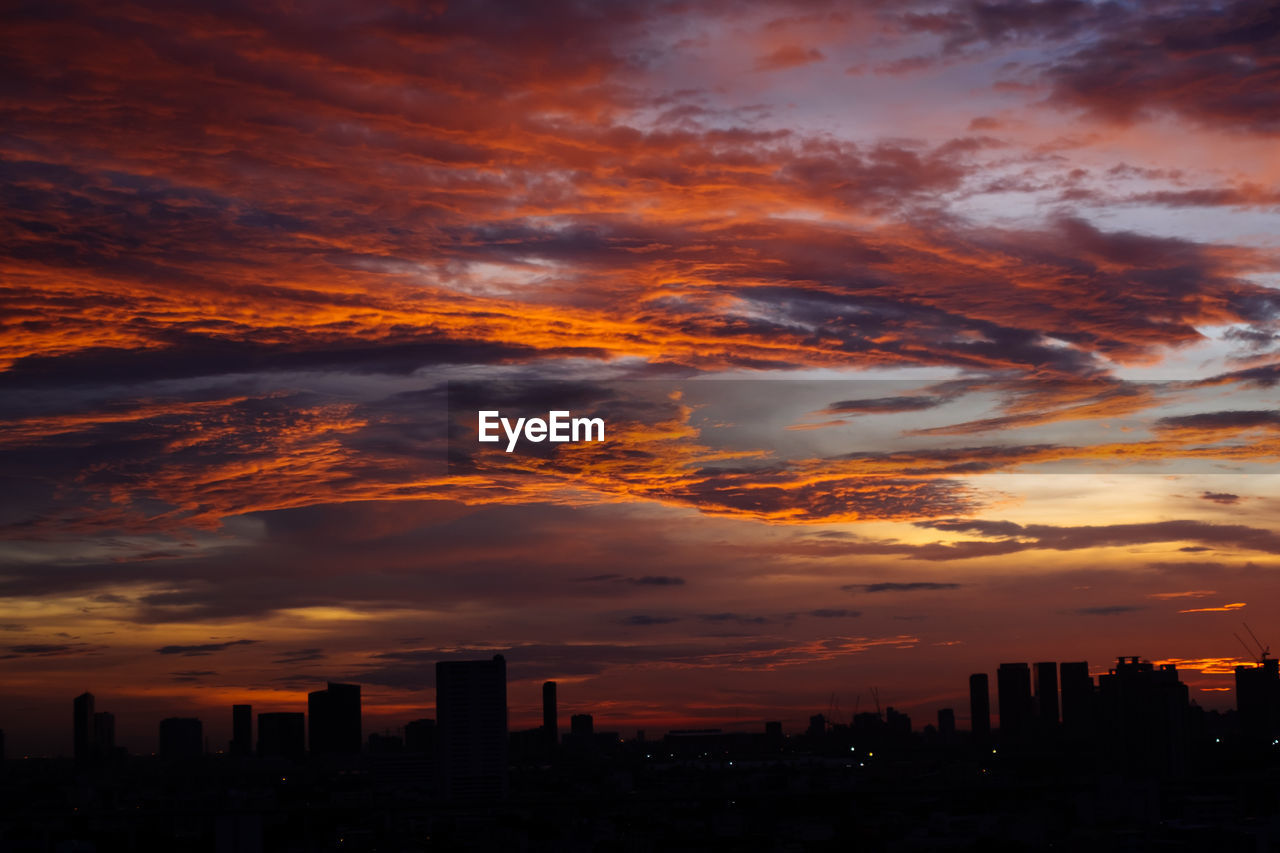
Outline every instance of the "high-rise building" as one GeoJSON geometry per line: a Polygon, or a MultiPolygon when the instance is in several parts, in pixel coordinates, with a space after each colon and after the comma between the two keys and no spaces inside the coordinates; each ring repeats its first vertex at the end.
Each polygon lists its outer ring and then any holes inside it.
{"type": "Polygon", "coordinates": [[[1092,737],[1094,730],[1094,685],[1087,662],[1064,662],[1060,664],[1061,698],[1061,713],[1063,729],[1067,736],[1075,740],[1087,741],[1092,737]]]}
{"type": "Polygon", "coordinates": [[[308,697],[309,733],[309,748],[312,755],[359,754],[362,742],[360,685],[335,683],[330,682],[325,690],[311,692],[308,697]]]}
{"type": "Polygon", "coordinates": [[[405,748],[407,752],[431,756],[435,752],[436,732],[436,720],[428,718],[424,718],[409,722],[404,726],[405,748]]]}
{"type": "Polygon", "coordinates": [[[162,720],[159,725],[159,755],[166,759],[185,759],[197,757],[203,754],[203,733],[201,720],[194,718],[182,718],[174,717],[162,720]]]}
{"type": "Polygon", "coordinates": [[[594,722],[592,714],[576,714],[571,716],[571,725],[570,732],[573,736],[589,738],[594,735],[594,722]]]}
{"type": "Polygon", "coordinates": [[[252,706],[247,704],[237,704],[232,707],[233,715],[232,726],[233,736],[229,746],[229,753],[236,756],[249,756],[252,752],[252,706]]]}
{"type": "Polygon", "coordinates": [[[437,734],[436,767],[442,795],[447,799],[493,799],[505,797],[508,789],[507,764],[508,745],[505,658],[496,654],[491,660],[445,661],[436,663],[436,704],[437,734]]]}
{"type": "Polygon", "coordinates": [[[300,761],[305,755],[305,718],[302,712],[275,712],[273,713],[259,713],[258,718],[258,755],[264,758],[281,758],[300,761]]]}
{"type": "Polygon", "coordinates": [[[1118,659],[1116,667],[1098,678],[1099,737],[1106,759],[1121,771],[1142,774],[1178,773],[1185,770],[1189,746],[1190,708],[1188,687],[1180,682],[1175,664],[1156,665],[1135,656],[1118,659]]]}
{"type": "Polygon", "coordinates": [[[1059,708],[1057,664],[1053,662],[1037,662],[1033,668],[1036,716],[1041,726],[1046,729],[1055,728],[1059,721],[1059,708]]]}
{"type": "Polygon", "coordinates": [[[1280,661],[1265,656],[1257,666],[1238,666],[1234,668],[1237,713],[1242,737],[1252,746],[1264,744],[1269,746],[1271,741],[1280,738],[1280,661]]]}
{"type": "Polygon", "coordinates": [[[543,719],[543,730],[546,741],[553,748],[559,740],[557,706],[557,683],[553,681],[545,681],[542,687],[543,719]]]}
{"type": "Polygon", "coordinates": [[[951,743],[954,739],[956,728],[955,711],[951,708],[943,708],[938,710],[938,730],[940,738],[943,743],[951,743]]]}
{"type": "Polygon", "coordinates": [[[93,721],[94,755],[98,758],[107,758],[115,753],[115,717],[111,712],[94,712],[93,721]]]}
{"type": "Polygon", "coordinates": [[[977,740],[985,742],[989,738],[991,730],[989,683],[988,675],[984,673],[974,673],[969,678],[970,710],[970,727],[973,737],[977,740]]]}
{"type": "Polygon", "coordinates": [[[1003,741],[1017,740],[1027,735],[1033,715],[1030,669],[1026,663],[1004,663],[999,666],[997,675],[998,710],[1000,722],[1000,736],[1003,741]]]}
{"type": "Polygon", "coordinates": [[[92,761],[96,755],[94,736],[94,697],[92,693],[86,692],[74,698],[73,707],[73,753],[76,762],[83,764],[92,761]]]}

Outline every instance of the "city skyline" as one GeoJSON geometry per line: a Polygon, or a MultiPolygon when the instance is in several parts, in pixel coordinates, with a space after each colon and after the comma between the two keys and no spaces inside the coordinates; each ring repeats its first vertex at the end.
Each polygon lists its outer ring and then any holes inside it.
{"type": "MultiPolygon", "coordinates": [[[[1006,662],[993,666],[995,688],[988,672],[971,673],[963,704],[913,709],[906,715],[908,731],[938,730],[945,715],[952,730],[963,731],[979,743],[992,737],[1012,741],[1058,729],[1067,737],[1078,737],[1094,727],[1092,706],[1107,679],[1128,668],[1178,673],[1176,663],[1155,663],[1140,656],[1116,656],[1115,663],[1091,668],[1088,661],[1006,662]]],[[[437,725],[438,702],[420,711],[431,716],[401,719],[398,724],[361,727],[360,685],[328,683],[324,690],[307,692],[303,710],[274,707],[267,711],[240,703],[220,710],[232,717],[224,738],[219,720],[169,716],[159,720],[160,733],[153,749],[132,750],[135,755],[165,755],[166,723],[194,723],[203,734],[203,753],[247,757],[353,756],[372,748],[374,738],[395,735],[404,745],[412,726],[429,722],[433,737],[447,736],[437,725]],[[360,737],[348,737],[346,720],[353,720],[360,737]],[[263,716],[271,726],[265,746],[262,733],[263,716]],[[281,748],[282,739],[297,741],[293,748],[281,748]],[[282,732],[292,718],[297,730],[282,732]]],[[[436,673],[452,671],[454,707],[448,714],[473,726],[482,724],[474,707],[497,703],[504,709],[503,736],[548,735],[554,750],[562,740],[572,744],[579,720],[586,721],[589,742],[598,709],[580,705],[559,706],[559,682],[542,681],[537,718],[512,720],[507,702],[506,661],[500,654],[489,660],[453,660],[436,662],[436,673]],[[480,686],[496,677],[500,686],[480,686]]],[[[1233,723],[1250,736],[1269,739],[1280,718],[1272,719],[1280,705],[1280,678],[1276,677],[1277,661],[1261,648],[1259,660],[1235,669],[1230,710],[1238,714],[1241,701],[1250,707],[1233,723]]],[[[75,698],[69,751],[8,757],[74,757],[79,765],[95,763],[131,753],[128,745],[116,742],[114,713],[96,710],[98,695],[89,690],[75,698]]],[[[778,735],[797,735],[812,729],[814,718],[836,726],[853,726],[870,712],[870,706],[841,710],[838,695],[833,693],[824,712],[814,706],[803,720],[752,720],[714,731],[757,732],[761,726],[777,728],[778,735]]],[[[876,717],[884,719],[879,691],[872,691],[876,717]]],[[[891,698],[886,702],[889,718],[895,713],[891,698]]],[[[1188,691],[1182,701],[1198,705],[1188,691]]],[[[604,717],[607,727],[618,722],[604,717]]],[[[641,741],[646,730],[637,730],[641,741]]]]}
{"type": "Polygon", "coordinates": [[[916,717],[969,706],[964,675],[1002,661],[1092,660],[1157,650],[1204,708],[1228,707],[1237,664],[1280,637],[1280,212],[1278,10],[1268,2],[1032,2],[464,3],[261,4],[71,3],[6,12],[0,166],[0,721],[10,753],[64,750],[66,698],[95,691],[121,745],[155,738],[153,719],[204,719],[234,705],[295,714],[324,683],[358,685],[365,731],[430,709],[437,660],[505,656],[512,719],[536,727],[543,681],[556,680],[563,709],[589,709],[604,730],[729,728],[768,719],[796,727],[836,696],[843,710],[871,707],[873,693],[916,717]],[[475,411],[515,415],[564,411],[605,424],[602,442],[481,444],[475,411]]]}

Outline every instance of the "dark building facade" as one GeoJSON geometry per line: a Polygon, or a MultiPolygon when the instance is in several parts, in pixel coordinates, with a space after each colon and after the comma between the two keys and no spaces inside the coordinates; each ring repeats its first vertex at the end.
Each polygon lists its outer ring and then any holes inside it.
{"type": "Polygon", "coordinates": [[[1190,708],[1188,688],[1180,682],[1175,664],[1157,666],[1136,656],[1119,658],[1115,667],[1107,674],[1099,677],[1097,694],[1098,730],[1107,760],[1119,770],[1128,773],[1175,775],[1185,770],[1189,748],[1190,708]]]}
{"type": "Polygon", "coordinates": [[[93,760],[96,755],[94,732],[95,699],[92,693],[86,692],[73,699],[73,753],[76,763],[87,763],[93,760]]]}
{"type": "Polygon", "coordinates": [[[1087,661],[1065,662],[1060,664],[1061,704],[1061,712],[1063,731],[1070,738],[1083,741],[1091,738],[1095,729],[1094,720],[1095,689],[1087,661]]]}
{"type": "Polygon", "coordinates": [[[308,744],[311,755],[343,755],[358,754],[362,748],[361,696],[359,684],[328,683],[325,690],[315,691],[308,695],[309,735],[308,744]]]}
{"type": "Polygon", "coordinates": [[[202,724],[199,719],[174,717],[162,720],[159,725],[159,755],[165,759],[186,759],[198,757],[204,753],[202,724]]]}
{"type": "Polygon", "coordinates": [[[436,663],[436,684],[437,744],[435,762],[440,792],[447,799],[459,800],[504,798],[508,790],[507,761],[508,738],[505,658],[496,654],[491,660],[445,661],[436,663]]]}
{"type": "Polygon", "coordinates": [[[277,712],[273,713],[259,713],[258,718],[258,754],[265,758],[279,758],[299,760],[305,756],[305,718],[302,712],[277,712]]]}
{"type": "Polygon", "coordinates": [[[97,758],[106,758],[114,755],[116,750],[115,733],[115,717],[111,712],[100,711],[93,714],[93,725],[94,753],[97,758]]]}
{"type": "Polygon", "coordinates": [[[252,706],[245,704],[232,705],[232,726],[233,736],[229,746],[230,754],[238,756],[249,756],[252,752],[252,706]]]}
{"type": "Polygon", "coordinates": [[[1026,663],[1004,663],[999,666],[997,674],[998,710],[1000,721],[1000,736],[1003,741],[1014,741],[1024,738],[1028,735],[1033,715],[1033,708],[1030,669],[1026,663]]]}
{"type": "Polygon", "coordinates": [[[976,673],[969,676],[970,712],[970,724],[971,732],[974,738],[985,741],[990,737],[991,729],[989,679],[987,673],[976,673]]]}
{"type": "Polygon", "coordinates": [[[545,681],[542,687],[542,698],[543,720],[542,728],[546,741],[550,747],[554,747],[559,741],[557,700],[557,683],[553,681],[545,681]]]}
{"type": "Polygon", "coordinates": [[[1234,668],[1235,680],[1236,704],[1241,735],[1246,742],[1255,746],[1269,746],[1273,740],[1280,739],[1280,661],[1266,657],[1256,666],[1238,666],[1234,668]]]}
{"type": "Polygon", "coordinates": [[[1056,662],[1037,662],[1033,669],[1034,693],[1036,716],[1042,730],[1050,730],[1056,727],[1059,721],[1058,668],[1056,662]]]}

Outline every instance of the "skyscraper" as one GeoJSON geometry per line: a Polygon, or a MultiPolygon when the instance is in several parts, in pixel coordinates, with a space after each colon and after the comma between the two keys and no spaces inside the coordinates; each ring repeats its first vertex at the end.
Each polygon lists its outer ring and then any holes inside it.
{"type": "Polygon", "coordinates": [[[1039,662],[1034,665],[1034,688],[1037,720],[1044,729],[1053,729],[1059,721],[1058,675],[1056,662],[1039,662]]]}
{"type": "Polygon", "coordinates": [[[491,660],[445,661],[436,663],[437,771],[442,795],[447,799],[492,799],[505,797],[507,792],[507,716],[505,658],[496,654],[491,660]]]}
{"type": "Polygon", "coordinates": [[[970,706],[970,726],[972,734],[975,740],[985,741],[989,738],[991,730],[989,691],[989,681],[987,673],[974,673],[969,678],[970,706]]]}
{"type": "Polygon", "coordinates": [[[84,764],[93,760],[96,753],[94,746],[94,697],[92,693],[86,692],[74,698],[73,707],[73,752],[76,763],[84,764]]]}
{"type": "Polygon", "coordinates": [[[1270,741],[1280,738],[1280,661],[1265,656],[1257,666],[1238,666],[1234,668],[1235,680],[1236,704],[1242,737],[1252,746],[1269,745],[1270,741]]]}
{"type": "Polygon", "coordinates": [[[360,686],[352,684],[328,683],[326,689],[310,693],[308,697],[309,733],[309,750],[314,755],[359,754],[362,743],[361,707],[360,686]]]}
{"type": "Polygon", "coordinates": [[[1089,672],[1088,662],[1064,662],[1060,664],[1061,696],[1061,714],[1064,732],[1069,737],[1075,740],[1087,740],[1092,737],[1094,726],[1094,684],[1089,672]]]}
{"type": "Polygon", "coordinates": [[[245,704],[233,705],[233,736],[229,746],[229,751],[232,755],[241,756],[249,756],[252,751],[252,706],[245,704]]]}
{"type": "Polygon", "coordinates": [[[93,718],[93,733],[94,743],[93,750],[96,758],[109,758],[115,752],[115,718],[112,713],[103,711],[94,713],[93,718]]]}
{"type": "Polygon", "coordinates": [[[1025,736],[1028,732],[1033,710],[1030,669],[1026,663],[1004,663],[999,666],[997,675],[998,707],[1000,722],[1000,734],[1002,741],[1016,740],[1025,736]]]}
{"type": "Polygon", "coordinates": [[[545,681],[542,688],[543,716],[543,729],[548,745],[554,747],[559,741],[558,727],[557,704],[557,685],[555,681],[545,681]]]}

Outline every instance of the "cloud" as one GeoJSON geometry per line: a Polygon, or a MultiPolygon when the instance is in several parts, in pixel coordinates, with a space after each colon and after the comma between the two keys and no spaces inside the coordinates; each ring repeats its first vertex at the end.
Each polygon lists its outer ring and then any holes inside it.
{"type": "Polygon", "coordinates": [[[781,46],[770,52],[757,58],[754,64],[754,71],[775,71],[798,67],[822,61],[826,58],[823,53],[815,48],[805,48],[799,45],[790,44],[781,46]]]}
{"type": "Polygon", "coordinates": [[[1214,492],[1206,491],[1201,494],[1201,499],[1219,504],[1228,505],[1237,504],[1241,499],[1239,495],[1228,493],[1214,492]]]}
{"type": "Polygon", "coordinates": [[[856,618],[862,615],[862,611],[836,608],[821,608],[809,611],[807,615],[818,618],[856,618]]]}
{"type": "Polygon", "coordinates": [[[167,655],[198,656],[204,656],[239,646],[257,644],[256,640],[241,639],[233,641],[192,645],[168,645],[155,650],[158,654],[167,655]]]}
{"type": "Polygon", "coordinates": [[[869,584],[851,584],[843,585],[841,589],[850,591],[859,590],[868,593],[893,592],[938,591],[961,588],[962,584],[943,582],[878,582],[869,584]]]}
{"type": "Polygon", "coordinates": [[[621,620],[623,624],[634,626],[652,626],[670,624],[679,621],[681,617],[644,614],[633,614],[621,620]]]}
{"type": "Polygon", "coordinates": [[[1240,609],[1248,605],[1243,602],[1236,602],[1214,607],[1198,608],[1179,610],[1178,613],[1194,613],[1217,612],[1228,612],[1240,609]]]}
{"type": "Polygon", "coordinates": [[[1141,611],[1144,607],[1133,605],[1109,605],[1107,606],[1097,606],[1078,608],[1073,612],[1083,615],[1116,615],[1141,611]]]}

